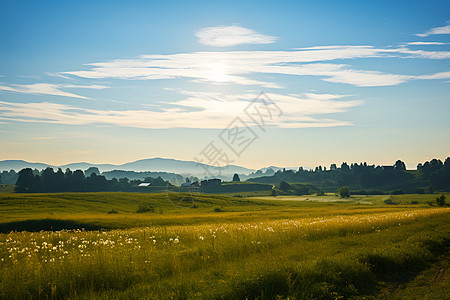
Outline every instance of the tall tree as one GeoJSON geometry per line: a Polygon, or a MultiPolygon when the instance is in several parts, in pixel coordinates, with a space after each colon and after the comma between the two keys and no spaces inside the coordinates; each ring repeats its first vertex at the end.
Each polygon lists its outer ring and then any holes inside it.
{"type": "Polygon", "coordinates": [[[350,169],[350,168],[346,162],[343,162],[341,165],[341,170],[345,172],[349,171],[350,169]]]}
{"type": "Polygon", "coordinates": [[[397,160],[394,165],[394,168],[397,170],[403,171],[406,170],[406,166],[404,162],[400,160],[397,160]]]}
{"type": "Polygon", "coordinates": [[[55,190],[55,173],[53,169],[54,168],[48,167],[46,169],[42,171],[41,177],[42,189],[43,192],[54,192],[55,190]]]}
{"type": "Polygon", "coordinates": [[[73,191],[83,191],[85,187],[84,186],[85,174],[80,170],[75,170],[72,175],[70,183],[71,189],[73,191]]]}
{"type": "Polygon", "coordinates": [[[29,192],[33,191],[34,178],[33,171],[31,168],[24,168],[26,169],[22,169],[19,173],[18,179],[16,183],[16,188],[14,189],[18,192],[29,192]]]}

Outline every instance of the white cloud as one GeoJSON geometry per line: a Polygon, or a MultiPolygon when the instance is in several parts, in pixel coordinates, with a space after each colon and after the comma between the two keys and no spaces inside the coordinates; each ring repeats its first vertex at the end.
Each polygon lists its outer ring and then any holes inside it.
{"type": "Polygon", "coordinates": [[[441,73],[437,73],[430,75],[425,75],[417,76],[414,78],[419,79],[449,79],[450,77],[450,72],[439,72],[441,73]]]}
{"type": "Polygon", "coordinates": [[[322,79],[329,82],[351,84],[356,86],[365,87],[388,86],[397,85],[405,82],[412,77],[409,76],[392,74],[387,74],[379,72],[373,71],[366,71],[347,69],[343,69],[335,72],[331,72],[327,75],[330,77],[322,79]]]}
{"type": "Polygon", "coordinates": [[[433,28],[426,32],[421,34],[414,34],[417,36],[422,37],[426,37],[431,35],[444,34],[450,34],[450,24],[445,26],[439,27],[437,27],[433,28]]]}
{"type": "Polygon", "coordinates": [[[62,91],[61,88],[81,88],[98,89],[102,89],[107,88],[106,86],[94,85],[83,86],[77,85],[60,85],[56,84],[36,83],[38,84],[21,85],[17,84],[11,85],[0,85],[0,90],[14,92],[18,93],[35,94],[49,95],[58,96],[70,97],[74,98],[89,99],[89,98],[79,95],[67,92],[62,91]]]}
{"type": "MultiPolygon", "coordinates": [[[[170,103],[174,106],[170,108],[161,108],[153,110],[104,110],[80,108],[75,106],[45,102],[41,103],[16,103],[0,101],[0,119],[5,121],[38,122],[75,125],[98,124],[144,128],[160,129],[171,128],[210,128],[221,129],[226,127],[230,121],[244,110],[256,96],[252,93],[232,95],[208,92],[195,92],[181,91],[180,94],[185,95],[184,99],[170,103]]],[[[318,118],[314,115],[332,114],[342,112],[361,104],[361,101],[352,100],[342,101],[343,95],[321,94],[310,93],[298,96],[291,96],[272,93],[266,94],[283,110],[283,117],[267,120],[267,125],[283,128],[324,127],[351,125],[351,122],[335,120],[328,118],[318,118]]]]}
{"type": "Polygon", "coordinates": [[[196,81],[203,81],[224,84],[257,85],[269,88],[282,88],[278,84],[259,79],[249,78],[253,74],[277,74],[297,76],[319,76],[323,80],[330,82],[350,84],[358,86],[382,86],[397,85],[414,78],[407,75],[391,74],[370,70],[362,70],[354,69],[345,64],[325,63],[329,61],[359,58],[380,58],[393,57],[439,59],[445,59],[450,58],[450,51],[435,51],[411,50],[405,47],[385,49],[377,48],[370,46],[323,46],[298,49],[289,51],[243,51],[182,53],[167,55],[145,55],[132,59],[120,59],[90,64],[89,70],[62,72],[66,74],[92,79],[105,78],[134,79],[147,80],[181,78],[185,78],[196,81]]]}
{"type": "Polygon", "coordinates": [[[274,43],[277,38],[273,36],[264,35],[256,32],[253,30],[239,26],[233,25],[235,26],[225,26],[209,27],[201,29],[195,33],[198,38],[200,43],[205,45],[217,47],[223,47],[234,46],[242,44],[267,44],[274,43]]]}
{"type": "Polygon", "coordinates": [[[75,88],[92,89],[105,89],[109,88],[108,86],[98,85],[78,85],[66,84],[62,84],[64,85],[59,85],[59,87],[70,88],[75,88]]]}
{"type": "Polygon", "coordinates": [[[411,50],[407,48],[403,47],[397,49],[398,53],[411,55],[411,57],[423,58],[428,59],[446,59],[450,58],[450,51],[435,51],[415,50],[411,50]]]}
{"type": "Polygon", "coordinates": [[[411,42],[405,44],[407,45],[446,45],[449,43],[435,42],[422,42],[419,41],[415,42],[411,42]]]}

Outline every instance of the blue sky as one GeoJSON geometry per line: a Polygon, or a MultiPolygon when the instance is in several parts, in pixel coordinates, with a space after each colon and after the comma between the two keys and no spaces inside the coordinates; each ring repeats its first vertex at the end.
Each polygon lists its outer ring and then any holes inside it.
{"type": "Polygon", "coordinates": [[[401,158],[412,169],[417,163],[436,157],[443,159],[450,155],[449,121],[450,101],[450,1],[273,1],[211,3],[184,1],[2,1],[0,13],[0,134],[0,159],[18,159],[56,164],[84,161],[99,163],[122,163],[144,158],[161,157],[217,163],[204,155],[212,146],[232,163],[254,168],[272,165],[309,167],[333,163],[365,161],[376,164],[390,164],[401,158]],[[262,91],[269,99],[266,116],[263,126],[258,126],[246,112],[246,107],[256,108],[261,102],[252,102],[262,91]],[[223,138],[231,127],[246,130],[247,136],[239,146],[223,138]]]}

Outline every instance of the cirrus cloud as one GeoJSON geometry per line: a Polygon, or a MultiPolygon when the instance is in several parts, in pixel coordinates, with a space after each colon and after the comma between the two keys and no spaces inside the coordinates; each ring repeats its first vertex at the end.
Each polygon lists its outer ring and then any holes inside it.
{"type": "Polygon", "coordinates": [[[448,25],[440,27],[435,27],[424,33],[414,35],[421,37],[426,37],[431,35],[446,34],[450,34],[450,24],[448,24],[448,25]]]}
{"type": "Polygon", "coordinates": [[[107,86],[95,85],[86,85],[58,84],[36,83],[37,84],[19,85],[21,84],[0,85],[0,90],[14,92],[19,93],[48,95],[69,97],[75,98],[88,99],[90,98],[79,95],[62,91],[61,88],[73,88],[96,89],[103,89],[108,88],[107,86]]]}
{"type": "Polygon", "coordinates": [[[260,34],[253,30],[239,26],[235,25],[231,26],[222,26],[210,27],[202,28],[194,34],[199,38],[200,43],[208,46],[221,47],[226,47],[239,45],[244,44],[267,44],[274,43],[277,39],[277,37],[260,34]]]}
{"type": "Polygon", "coordinates": [[[198,52],[163,55],[145,55],[132,59],[120,59],[109,61],[89,64],[89,70],[63,72],[64,75],[72,75],[85,78],[96,79],[110,78],[150,80],[180,78],[185,78],[197,81],[214,82],[223,84],[257,85],[269,88],[283,88],[279,84],[265,80],[250,78],[254,74],[274,74],[298,76],[318,76],[323,80],[328,82],[349,84],[362,87],[387,86],[400,84],[409,80],[422,78],[400,74],[391,74],[378,71],[354,69],[348,64],[329,63],[329,61],[360,58],[389,58],[393,57],[431,59],[450,59],[450,51],[436,51],[414,50],[404,47],[383,49],[370,46],[323,46],[297,49],[289,51],[238,51],[216,52],[198,52]],[[220,74],[215,74],[218,65],[223,67],[220,74]],[[216,82],[219,77],[221,82],[216,82]]]}
{"type": "MultiPolygon", "coordinates": [[[[154,129],[181,128],[199,128],[222,129],[224,125],[235,117],[236,111],[242,111],[255,99],[255,94],[251,93],[239,94],[223,94],[215,92],[199,92],[179,91],[177,92],[185,97],[181,100],[170,103],[170,107],[157,107],[153,109],[119,110],[107,110],[82,108],[71,105],[46,102],[19,103],[0,101],[0,119],[9,122],[15,121],[20,122],[33,122],[76,125],[97,124],[154,129]],[[45,110],[45,115],[41,114],[45,110]]],[[[283,128],[328,127],[352,125],[352,122],[336,120],[331,118],[319,118],[315,115],[332,114],[343,112],[363,102],[356,100],[342,100],[346,95],[320,94],[311,93],[300,95],[284,95],[272,93],[267,93],[269,97],[274,100],[283,112],[283,118],[277,118],[267,121],[268,126],[283,128]]]]}

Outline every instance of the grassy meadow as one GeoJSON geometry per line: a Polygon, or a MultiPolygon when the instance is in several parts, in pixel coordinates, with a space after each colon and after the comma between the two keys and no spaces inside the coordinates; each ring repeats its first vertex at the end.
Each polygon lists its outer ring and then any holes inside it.
{"type": "Polygon", "coordinates": [[[169,193],[165,194],[105,193],[18,194],[0,192],[0,299],[54,299],[58,298],[83,299],[347,299],[446,299],[450,293],[448,251],[450,244],[449,208],[430,206],[436,195],[354,196],[344,200],[332,194],[321,196],[264,196],[248,197],[242,196],[169,193]]]}

